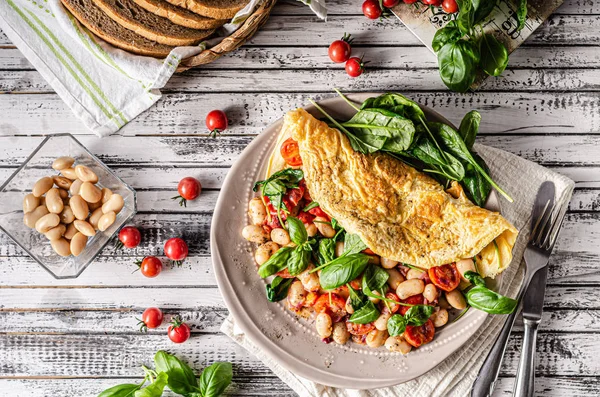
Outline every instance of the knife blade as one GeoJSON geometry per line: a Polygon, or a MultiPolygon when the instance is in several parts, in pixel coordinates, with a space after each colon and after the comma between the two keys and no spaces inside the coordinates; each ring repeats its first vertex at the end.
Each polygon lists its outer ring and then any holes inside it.
{"type": "Polygon", "coordinates": [[[547,265],[536,272],[523,298],[523,303],[522,314],[524,319],[535,321],[541,320],[542,315],[544,298],[547,279],[548,267],[547,265]]]}

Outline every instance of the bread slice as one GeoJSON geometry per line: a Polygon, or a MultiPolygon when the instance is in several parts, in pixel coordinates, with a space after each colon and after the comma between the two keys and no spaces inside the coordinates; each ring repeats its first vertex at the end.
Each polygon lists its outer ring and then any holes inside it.
{"type": "Polygon", "coordinates": [[[225,19],[215,19],[202,16],[180,7],[171,4],[164,0],[134,0],[139,6],[154,14],[168,19],[175,24],[194,29],[214,29],[220,27],[229,21],[225,19]]]}
{"type": "Polygon", "coordinates": [[[147,39],[123,27],[107,16],[104,12],[94,5],[93,0],[62,0],[62,3],[80,23],[97,36],[117,47],[130,52],[141,55],[159,58],[165,58],[174,47],[161,44],[147,39]]]}
{"type": "Polygon", "coordinates": [[[171,4],[185,8],[197,14],[216,19],[230,19],[234,17],[236,13],[246,6],[249,2],[249,0],[166,0],[171,4]]]}
{"type": "Polygon", "coordinates": [[[139,6],[132,0],[93,0],[95,5],[104,11],[108,16],[121,25],[150,40],[167,45],[178,46],[195,45],[213,33],[215,29],[200,30],[192,29],[172,23],[169,19],[160,17],[150,12],[139,6]]]}

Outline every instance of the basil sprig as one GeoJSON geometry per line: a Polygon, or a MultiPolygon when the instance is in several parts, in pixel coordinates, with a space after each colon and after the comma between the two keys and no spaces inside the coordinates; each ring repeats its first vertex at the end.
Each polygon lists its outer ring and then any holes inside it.
{"type": "Polygon", "coordinates": [[[330,290],[341,286],[357,278],[365,269],[370,259],[370,256],[359,253],[358,253],[341,256],[335,259],[322,269],[319,277],[321,286],[325,290],[330,290]]]}
{"type": "MultiPolygon", "coordinates": [[[[277,211],[277,215],[282,226],[284,225],[280,213],[282,209],[287,212],[289,211],[283,202],[283,197],[287,190],[299,187],[299,182],[304,178],[303,171],[298,169],[287,168],[275,173],[265,180],[256,182],[253,187],[253,191],[257,192],[260,189],[261,198],[264,204],[264,196],[268,197],[273,206],[277,211]]],[[[270,213],[268,215],[270,218],[270,213]]]]}
{"type": "Polygon", "coordinates": [[[276,276],[271,283],[266,286],[267,299],[271,302],[277,302],[282,300],[286,298],[288,293],[289,288],[294,280],[293,278],[283,278],[276,276]]]}
{"type": "Polygon", "coordinates": [[[392,315],[388,321],[387,327],[390,336],[399,336],[404,332],[407,326],[420,326],[426,323],[433,313],[435,309],[434,306],[426,305],[414,305],[406,312],[404,316],[397,314],[392,315]]]}
{"type": "Polygon", "coordinates": [[[368,324],[376,320],[380,315],[379,311],[372,301],[366,301],[368,302],[353,313],[347,321],[358,324],[368,324]]]}
{"type": "Polygon", "coordinates": [[[467,271],[464,276],[475,286],[466,292],[466,298],[469,305],[479,310],[492,314],[510,314],[516,309],[518,302],[514,299],[499,294],[487,288],[484,280],[478,273],[471,271],[467,271]]]}

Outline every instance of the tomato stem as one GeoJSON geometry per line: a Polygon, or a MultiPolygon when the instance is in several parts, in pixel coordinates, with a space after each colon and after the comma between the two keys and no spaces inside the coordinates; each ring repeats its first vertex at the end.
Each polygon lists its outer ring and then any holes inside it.
{"type": "Polygon", "coordinates": [[[179,205],[182,206],[187,207],[187,200],[180,195],[170,198],[173,200],[179,200],[179,205]]]}
{"type": "Polygon", "coordinates": [[[138,319],[138,324],[140,332],[145,333],[149,332],[148,331],[148,328],[146,324],[143,320],[136,318],[137,321],[138,319]]]}

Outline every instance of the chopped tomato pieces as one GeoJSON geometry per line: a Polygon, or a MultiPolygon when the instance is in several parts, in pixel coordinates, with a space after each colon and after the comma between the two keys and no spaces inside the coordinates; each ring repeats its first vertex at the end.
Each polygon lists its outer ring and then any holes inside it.
{"type": "Polygon", "coordinates": [[[347,321],[346,324],[348,332],[353,335],[358,336],[366,335],[367,334],[374,329],[375,329],[375,327],[373,323],[365,324],[358,324],[347,321]]]}
{"type": "MultiPolygon", "coordinates": [[[[415,295],[403,300],[400,300],[400,302],[413,305],[417,305],[424,304],[424,298],[422,294],[418,294],[420,295],[415,295]]],[[[408,310],[409,310],[411,306],[401,306],[399,310],[400,315],[405,315],[408,310]]]]}

